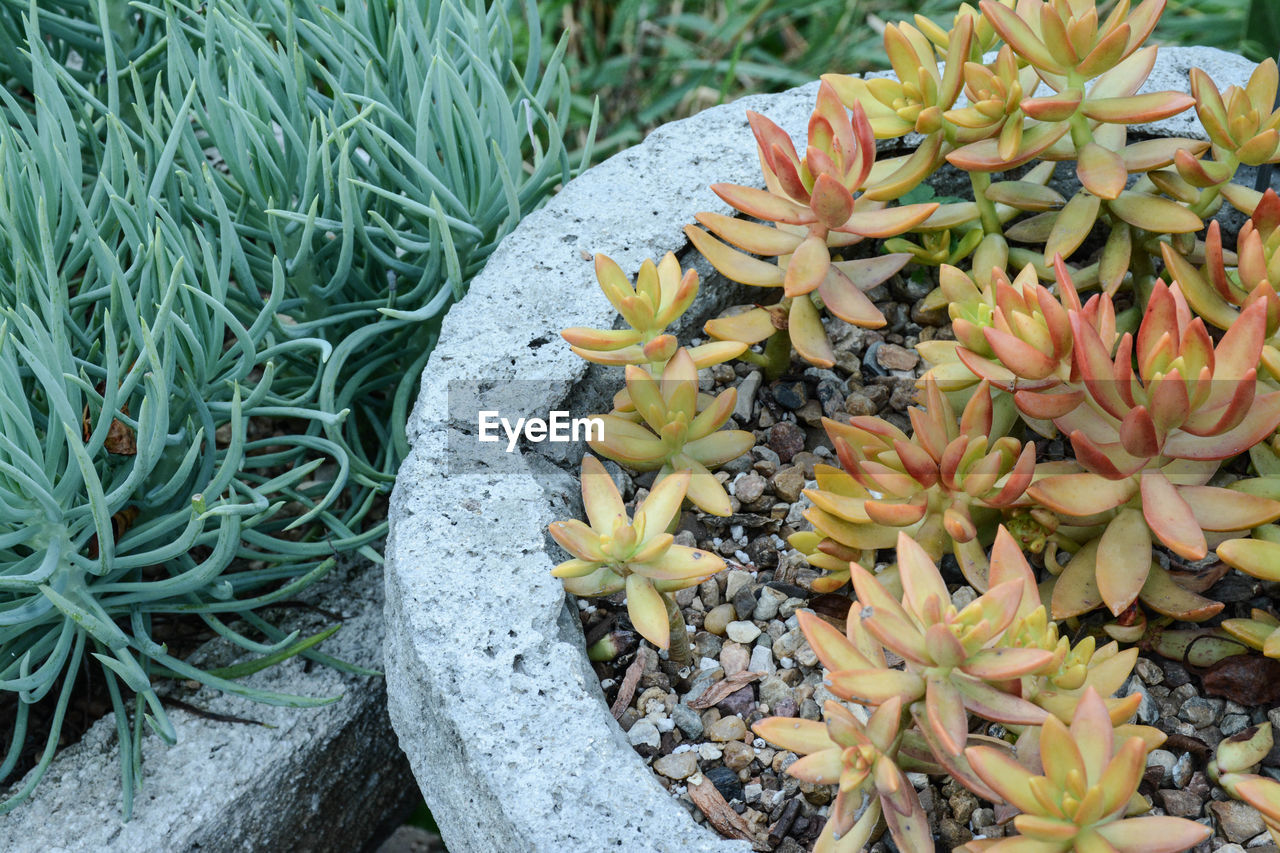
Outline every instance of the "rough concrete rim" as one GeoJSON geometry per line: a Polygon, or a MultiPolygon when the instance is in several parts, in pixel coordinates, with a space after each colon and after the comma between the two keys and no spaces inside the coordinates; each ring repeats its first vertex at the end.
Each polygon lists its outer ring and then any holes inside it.
{"type": "MultiPolygon", "coordinates": [[[[451,426],[446,400],[450,382],[480,378],[541,380],[540,411],[563,406],[581,383],[595,381],[559,338],[559,329],[576,325],[609,327],[615,318],[595,286],[589,255],[604,251],[632,273],[642,260],[686,247],[681,228],[699,211],[731,212],[707,187],[717,181],[760,184],[755,148],[743,110],[763,112],[800,140],[816,90],[815,83],[777,95],[750,97],[662,127],[637,146],[580,175],[507,237],[446,320],[408,425],[413,449],[393,494],[387,556],[387,662],[390,717],[448,845],[456,853],[502,850],[746,850],[745,844],[721,840],[700,826],[662,789],[613,721],[585,658],[579,628],[549,570],[561,558],[546,544],[545,526],[556,517],[543,487],[556,483],[572,489],[567,474],[548,476],[539,453],[523,454],[514,473],[450,471],[445,457],[451,426]]],[[[1205,66],[1220,86],[1245,83],[1254,64],[1232,54],[1206,48],[1162,48],[1147,89],[1188,89],[1187,70],[1205,66]]],[[[1199,136],[1193,113],[1142,128],[1153,135],[1199,136]]]]}

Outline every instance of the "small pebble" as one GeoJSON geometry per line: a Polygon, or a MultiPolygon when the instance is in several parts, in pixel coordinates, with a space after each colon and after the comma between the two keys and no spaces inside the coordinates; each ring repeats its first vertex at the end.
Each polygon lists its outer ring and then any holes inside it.
{"type": "Polygon", "coordinates": [[[726,767],[714,767],[704,773],[705,777],[714,785],[726,801],[743,800],[745,794],[743,786],[736,772],[726,767]]]}
{"type": "Polygon", "coordinates": [[[1184,753],[1178,757],[1171,772],[1170,777],[1174,785],[1179,788],[1185,787],[1190,779],[1194,769],[1192,756],[1188,753],[1184,753]]]}
{"type": "Polygon", "coordinates": [[[653,766],[654,770],[666,777],[676,780],[682,780],[687,778],[697,771],[697,755],[692,752],[681,752],[662,756],[654,761],[653,766]]]}
{"type": "Polygon", "coordinates": [[[747,729],[745,722],[737,716],[727,716],[720,719],[710,725],[707,729],[706,735],[713,741],[720,742],[737,741],[746,735],[747,729]]]}
{"type": "Polygon", "coordinates": [[[714,635],[724,635],[728,624],[734,619],[734,608],[732,604],[726,603],[715,606],[704,618],[703,625],[704,630],[714,635]]]}
{"type": "Polygon", "coordinates": [[[770,429],[768,446],[777,453],[782,463],[789,463],[795,455],[804,449],[805,435],[802,429],[794,423],[784,421],[776,424],[770,429]]]}
{"type": "Polygon", "coordinates": [[[1167,813],[1176,817],[1191,818],[1199,817],[1202,806],[1201,799],[1189,791],[1164,789],[1157,792],[1157,798],[1167,813]]]}
{"type": "Polygon", "coordinates": [[[919,355],[916,351],[893,344],[886,343],[877,348],[876,357],[881,367],[891,370],[913,370],[919,362],[919,355]]]}
{"type": "Polygon", "coordinates": [[[745,504],[754,503],[763,495],[766,485],[765,479],[758,473],[752,471],[739,478],[735,483],[735,496],[745,504]]]}
{"type": "Polygon", "coordinates": [[[645,719],[636,722],[627,733],[628,740],[632,746],[639,746],[644,745],[657,749],[661,742],[661,736],[655,724],[645,719]]]}
{"type": "Polygon", "coordinates": [[[751,617],[756,621],[767,622],[773,619],[778,613],[778,609],[788,598],[787,594],[779,590],[766,586],[760,590],[756,606],[751,617]]]}
{"type": "Polygon", "coordinates": [[[762,382],[762,375],[760,371],[752,370],[738,386],[737,396],[733,416],[739,423],[750,423],[754,411],[754,403],[762,382]]]}
{"type": "Polygon", "coordinates": [[[772,673],[776,672],[776,665],[774,661],[771,648],[763,645],[755,645],[752,650],[749,662],[749,668],[751,672],[772,673]]]}
{"type": "Polygon", "coordinates": [[[1260,815],[1255,809],[1241,802],[1230,800],[1222,802],[1211,802],[1208,807],[1214,815],[1221,833],[1231,842],[1244,843],[1263,832],[1266,828],[1260,815]]]}
{"type": "Polygon", "coordinates": [[[755,623],[747,621],[735,621],[728,623],[724,632],[736,643],[746,644],[752,643],[761,634],[761,630],[755,623]]]}
{"type": "Polygon", "coordinates": [[[741,770],[749,766],[756,756],[754,748],[740,741],[735,740],[724,743],[723,750],[724,765],[734,770],[741,770]]]}
{"type": "Polygon", "coordinates": [[[770,389],[774,399],[781,407],[792,411],[800,409],[809,399],[805,383],[800,380],[781,380],[773,384],[770,389]]]}
{"type": "Polygon", "coordinates": [[[684,735],[692,740],[700,739],[705,731],[700,715],[685,704],[681,703],[675,706],[671,713],[671,718],[684,735]]]}
{"type": "Polygon", "coordinates": [[[745,645],[734,642],[724,643],[719,660],[724,670],[725,677],[733,676],[746,670],[750,660],[750,652],[745,645]]]}
{"type": "Polygon", "coordinates": [[[1195,696],[1183,703],[1179,711],[1180,717],[1197,728],[1208,726],[1214,722],[1223,705],[1223,700],[1219,699],[1213,700],[1203,697],[1195,696]]]}

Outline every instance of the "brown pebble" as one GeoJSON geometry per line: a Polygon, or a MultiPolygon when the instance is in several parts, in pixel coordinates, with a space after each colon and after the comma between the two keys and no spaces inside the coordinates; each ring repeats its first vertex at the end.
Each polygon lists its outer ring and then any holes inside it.
{"type": "Polygon", "coordinates": [[[779,457],[782,462],[789,463],[794,455],[804,449],[805,435],[802,429],[795,424],[783,421],[775,424],[770,430],[769,434],[768,445],[779,457]]]}
{"type": "Polygon", "coordinates": [[[877,359],[882,367],[892,370],[913,370],[919,362],[919,356],[916,352],[894,344],[885,343],[881,345],[876,354],[877,359]]]}
{"type": "Polygon", "coordinates": [[[725,742],[723,749],[723,759],[725,766],[736,771],[742,770],[749,766],[756,756],[755,749],[739,740],[725,742]]]}
{"type": "Polygon", "coordinates": [[[790,466],[778,470],[771,479],[775,495],[780,499],[788,503],[793,503],[798,500],[803,489],[805,480],[803,470],[798,466],[790,466]]]}

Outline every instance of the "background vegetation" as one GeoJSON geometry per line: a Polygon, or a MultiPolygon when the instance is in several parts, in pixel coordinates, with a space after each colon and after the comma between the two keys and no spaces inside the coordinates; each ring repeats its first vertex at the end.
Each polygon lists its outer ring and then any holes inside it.
{"type": "MultiPolygon", "coordinates": [[[[596,97],[600,108],[600,128],[595,148],[597,160],[639,141],[647,131],[665,122],[747,94],[779,91],[811,81],[826,72],[856,73],[887,66],[880,35],[884,23],[923,14],[945,22],[954,14],[960,0],[687,0],[678,3],[649,0],[549,0],[537,3],[543,31],[551,44],[563,35],[568,41],[565,62],[574,92],[570,137],[582,145],[596,97]]],[[[1239,52],[1257,60],[1280,51],[1280,25],[1275,0],[1171,0],[1155,39],[1162,43],[1208,45],[1239,52]]],[[[518,49],[528,48],[529,40],[516,33],[518,49]]]]}

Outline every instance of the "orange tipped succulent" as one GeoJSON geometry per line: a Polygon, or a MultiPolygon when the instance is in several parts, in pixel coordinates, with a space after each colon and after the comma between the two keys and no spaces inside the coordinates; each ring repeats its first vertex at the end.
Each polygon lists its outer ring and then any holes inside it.
{"type": "Polygon", "coordinates": [[[1022,578],[998,584],[958,611],[931,557],[904,533],[899,535],[897,550],[899,572],[904,594],[900,604],[870,572],[855,564],[850,568],[858,600],[850,610],[850,622],[856,617],[864,650],[869,639],[905,659],[905,670],[884,669],[882,653],[868,654],[833,631],[817,631],[809,619],[806,637],[828,670],[828,688],[838,697],[876,707],[897,697],[910,706],[937,754],[957,755],[968,740],[968,711],[993,722],[1034,726],[1046,720],[1047,712],[1018,695],[1021,677],[1053,666],[1054,654],[1046,650],[1003,646],[1002,637],[1014,618],[1023,594],[1022,578]]]}
{"type": "MultiPolygon", "coordinates": [[[[1098,648],[1094,637],[1086,637],[1073,647],[1067,637],[1061,635],[1042,604],[1034,574],[1013,536],[1003,527],[998,533],[991,553],[990,582],[994,586],[1013,581],[1021,581],[1023,592],[1013,621],[1006,631],[1002,644],[1008,647],[1042,649],[1052,654],[1051,665],[1022,678],[1022,695],[1068,723],[1087,687],[1093,687],[1103,696],[1110,696],[1122,687],[1129,676],[1138,656],[1136,647],[1122,652],[1114,642],[1098,648]]],[[[1106,700],[1109,707],[1117,707],[1125,700],[1106,700]]]]}
{"type": "Polygon", "coordinates": [[[603,425],[603,437],[589,440],[592,449],[604,456],[639,470],[658,470],[659,481],[674,471],[688,470],[692,475],[687,488],[689,500],[703,510],[714,515],[727,516],[732,511],[728,495],[709,469],[736,458],[754,446],[754,434],[741,430],[720,430],[732,413],[736,399],[736,390],[731,388],[722,392],[704,408],[699,409],[697,368],[688,351],[681,349],[672,356],[658,379],[639,366],[628,365],[626,371],[626,394],[634,412],[627,414],[619,412],[595,416],[603,425]]]}
{"type": "Polygon", "coordinates": [[[1148,807],[1137,791],[1145,768],[1148,745],[1141,736],[1129,737],[1117,746],[1113,722],[1105,704],[1094,689],[1085,690],[1069,726],[1053,717],[1044,722],[1039,741],[1039,766],[1029,770],[1005,751],[987,746],[974,746],[964,750],[971,769],[989,786],[1020,812],[1012,821],[1020,835],[997,839],[973,840],[960,849],[966,853],[1017,853],[1024,851],[1108,850],[1123,853],[1175,853],[1189,849],[1211,837],[1211,828],[1186,819],[1164,816],[1131,818],[1126,816],[1148,807]]]}
{"type": "Polygon", "coordinates": [[[824,83],[818,93],[817,107],[809,123],[808,146],[802,159],[785,131],[760,114],[747,113],[758,144],[767,190],[726,184],[714,184],[711,189],[738,211],[773,224],[765,225],[711,213],[698,214],[698,221],[721,239],[694,225],[684,229],[692,244],[724,275],[743,284],[783,288],[783,300],[776,305],[708,323],[707,332],[716,338],[754,344],[785,328],[799,355],[816,364],[831,366],[834,356],[812,297],[820,296],[823,305],[835,316],[856,325],[878,327],[886,320],[862,291],[883,282],[907,263],[908,255],[892,255],[845,261],[832,257],[831,250],[853,245],[866,237],[889,237],[920,224],[937,208],[937,204],[913,204],[890,208],[860,192],[875,162],[875,140],[863,110],[855,106],[850,118],[830,85],[824,83]],[[776,266],[745,253],[779,258],[776,266]]]}
{"type": "Polygon", "coordinates": [[[1114,304],[1106,294],[1096,294],[1082,305],[1070,274],[1061,258],[1054,263],[1061,298],[1054,297],[1037,279],[1034,267],[1025,267],[1011,283],[1002,271],[994,271],[990,285],[979,292],[976,286],[959,271],[944,270],[943,285],[952,296],[953,327],[959,344],[954,354],[974,374],[1013,394],[1019,410],[1030,419],[1045,421],[1076,408],[1083,397],[1076,385],[1078,377],[1073,359],[1076,343],[1071,317],[1075,316],[1103,342],[1112,346],[1117,336],[1114,304]]]}
{"type": "Polygon", "coordinates": [[[882,814],[899,849],[913,851],[930,849],[933,844],[926,815],[909,780],[894,761],[901,739],[902,700],[894,696],[881,705],[864,724],[847,709],[834,701],[825,702],[823,710],[825,723],[785,717],[771,717],[753,724],[755,733],[779,747],[804,756],[789,766],[786,773],[809,784],[837,784],[839,789],[832,811],[814,850],[860,850],[867,843],[882,814]],[[859,815],[866,794],[874,795],[871,804],[859,815]]]}
{"type": "Polygon", "coordinates": [[[1168,243],[1161,247],[1171,277],[1178,285],[1188,304],[1205,322],[1223,330],[1231,328],[1238,320],[1241,309],[1254,301],[1266,301],[1266,339],[1259,362],[1273,379],[1280,379],[1280,297],[1276,290],[1280,285],[1280,196],[1268,188],[1255,208],[1252,217],[1242,226],[1237,239],[1237,251],[1234,255],[1224,249],[1219,222],[1211,222],[1204,245],[1204,264],[1198,267],[1168,243]]]}
{"type": "Polygon", "coordinates": [[[1221,93],[1207,73],[1198,67],[1190,71],[1191,90],[1200,122],[1212,144],[1213,160],[1198,160],[1189,152],[1179,156],[1176,162],[1177,174],[1192,187],[1205,192],[1201,205],[1213,200],[1220,191],[1239,209],[1251,214],[1258,195],[1255,191],[1230,183],[1239,166],[1280,162],[1280,109],[1276,109],[1276,95],[1280,77],[1275,59],[1268,59],[1257,66],[1244,89],[1233,85],[1221,93]]]}
{"type": "Polygon", "coordinates": [[[925,385],[926,405],[908,410],[915,436],[910,437],[884,419],[856,416],[847,425],[832,421],[824,422],[845,471],[862,490],[859,497],[813,489],[805,493],[815,505],[805,516],[820,530],[841,542],[844,527],[869,524],[880,529],[907,528],[933,559],[939,559],[950,544],[968,580],[980,589],[986,589],[986,557],[979,536],[979,522],[1021,499],[1032,478],[1035,465],[1034,447],[994,430],[995,412],[988,384],[983,382],[976,389],[958,421],[948,400],[933,382],[925,385]]]}
{"type": "Polygon", "coordinates": [[[589,525],[577,520],[555,522],[549,526],[550,535],[573,557],[554,568],[551,574],[562,579],[567,592],[581,596],[603,596],[626,590],[628,613],[638,633],[665,650],[671,645],[671,592],[697,584],[726,567],[722,558],[705,551],[676,544],[667,527],[678,517],[690,480],[689,471],[680,471],[659,481],[629,520],[618,488],[598,460],[588,455],[583,458],[581,477],[582,498],[589,525]]]}
{"type": "MultiPolygon", "coordinates": [[[[1265,329],[1265,303],[1252,304],[1214,348],[1202,320],[1193,318],[1177,290],[1157,283],[1135,341],[1129,333],[1120,340],[1115,356],[1078,311],[1070,314],[1075,340],[1074,362],[1086,403],[1054,417],[1054,424],[1069,438],[1083,472],[1043,476],[1027,490],[1032,499],[1063,517],[1085,518],[1114,513],[1100,539],[1075,555],[1055,590],[1054,614],[1058,619],[1096,606],[1098,595],[1116,616],[1130,606],[1149,584],[1163,585],[1167,575],[1151,560],[1152,537],[1186,560],[1201,560],[1209,551],[1205,534],[1245,530],[1280,517],[1280,503],[1246,492],[1205,485],[1223,459],[1244,451],[1274,432],[1280,421],[1280,392],[1260,393],[1255,372],[1265,329]]],[[[1195,606],[1190,613],[1169,602],[1170,615],[1202,619],[1221,609],[1195,606]]]]}
{"type": "MultiPolygon", "coordinates": [[[[602,253],[595,256],[595,271],[598,283],[605,296],[631,328],[607,330],[575,327],[564,330],[561,334],[577,355],[589,361],[609,365],[654,365],[659,368],[669,360],[678,348],[676,338],[665,332],[692,304],[698,292],[698,275],[694,269],[682,272],[674,253],[668,253],[658,265],[647,259],[642,264],[634,287],[616,263],[602,253]]],[[[745,346],[732,342],[716,342],[692,348],[690,353],[699,368],[727,361],[741,354],[745,346]]]]}
{"type": "MultiPolygon", "coordinates": [[[[922,31],[906,23],[885,25],[884,46],[894,72],[894,78],[882,77],[863,78],[833,74],[823,75],[823,82],[830,85],[846,106],[864,109],[876,138],[896,138],[915,132],[927,137],[923,148],[932,155],[927,162],[920,158],[917,183],[933,171],[940,161],[935,159],[944,140],[954,142],[958,128],[948,126],[944,115],[955,103],[965,82],[963,72],[965,64],[970,58],[976,15],[958,15],[953,29],[948,33],[944,69],[940,72],[934,45],[922,31]]],[[[912,183],[900,191],[911,189],[912,183]]]]}

